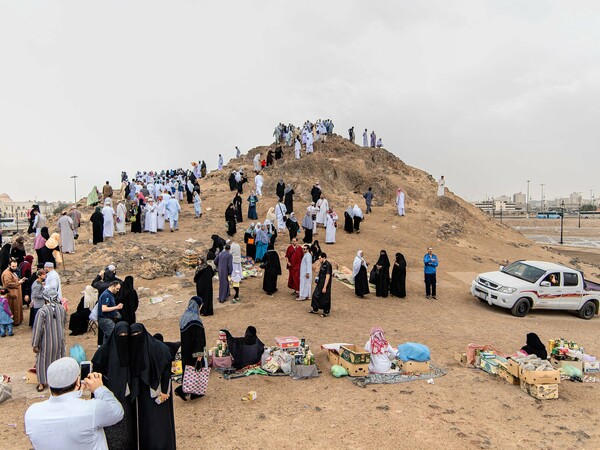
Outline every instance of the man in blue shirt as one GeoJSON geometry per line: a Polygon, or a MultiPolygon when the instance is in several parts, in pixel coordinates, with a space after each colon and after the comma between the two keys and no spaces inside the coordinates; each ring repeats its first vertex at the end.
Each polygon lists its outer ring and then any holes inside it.
{"type": "Polygon", "coordinates": [[[433,252],[432,247],[428,247],[428,253],[425,255],[423,260],[424,264],[424,271],[426,294],[426,298],[436,299],[436,269],[438,265],[438,260],[437,256],[433,252]]]}
{"type": "Polygon", "coordinates": [[[112,281],[109,286],[100,296],[98,300],[98,327],[102,330],[104,337],[103,343],[107,342],[115,327],[115,323],[118,319],[120,315],[118,311],[123,308],[123,304],[116,305],[115,296],[120,291],[120,283],[117,281],[112,281]]]}

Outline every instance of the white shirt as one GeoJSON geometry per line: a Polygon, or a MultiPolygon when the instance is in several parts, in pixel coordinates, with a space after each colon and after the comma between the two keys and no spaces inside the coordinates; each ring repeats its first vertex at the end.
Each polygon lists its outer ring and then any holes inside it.
{"type": "Polygon", "coordinates": [[[107,443],[103,428],[118,423],[124,416],[123,407],[108,388],[101,386],[94,391],[95,399],[85,400],[80,398],[80,390],[57,396],[51,396],[48,400],[31,405],[25,413],[25,426],[26,432],[35,450],[78,450],[82,449],[97,450],[108,449],[107,443]]]}
{"type": "Polygon", "coordinates": [[[393,347],[389,343],[385,353],[380,354],[376,354],[372,353],[371,344],[370,339],[365,345],[365,350],[371,353],[370,358],[369,369],[369,373],[385,373],[391,370],[391,358],[395,357],[395,352],[393,347]]]}
{"type": "Polygon", "coordinates": [[[55,289],[58,294],[59,299],[63,298],[62,294],[61,283],[60,277],[56,271],[57,270],[52,270],[46,274],[45,284],[45,288],[51,288],[55,289]]]}

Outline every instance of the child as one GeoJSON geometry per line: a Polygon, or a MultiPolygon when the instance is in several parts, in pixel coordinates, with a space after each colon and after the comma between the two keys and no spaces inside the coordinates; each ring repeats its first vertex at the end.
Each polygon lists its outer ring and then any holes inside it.
{"type": "Polygon", "coordinates": [[[236,303],[240,301],[239,296],[239,290],[241,279],[242,279],[242,275],[239,269],[234,269],[231,276],[232,284],[233,290],[234,288],[235,293],[234,297],[232,301],[234,303],[236,303]]]}
{"type": "Polygon", "coordinates": [[[8,332],[8,336],[13,336],[13,315],[10,309],[9,302],[6,297],[8,290],[4,288],[0,288],[0,337],[5,337],[8,332]]]}

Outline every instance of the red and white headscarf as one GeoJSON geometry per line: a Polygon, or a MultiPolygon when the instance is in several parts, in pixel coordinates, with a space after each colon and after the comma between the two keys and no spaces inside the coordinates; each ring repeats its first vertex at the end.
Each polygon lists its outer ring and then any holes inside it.
{"type": "Polygon", "coordinates": [[[375,326],[371,330],[370,335],[371,353],[376,354],[384,354],[387,350],[389,344],[388,343],[384,336],[384,331],[381,327],[375,326]]]}

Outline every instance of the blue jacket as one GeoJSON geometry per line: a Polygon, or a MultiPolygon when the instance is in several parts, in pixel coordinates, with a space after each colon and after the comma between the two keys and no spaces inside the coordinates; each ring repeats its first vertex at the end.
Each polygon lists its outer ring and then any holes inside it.
{"type": "Polygon", "coordinates": [[[438,259],[436,255],[434,254],[430,255],[426,254],[423,259],[424,265],[424,273],[427,274],[434,274],[436,273],[436,269],[438,265],[438,259]]]}

